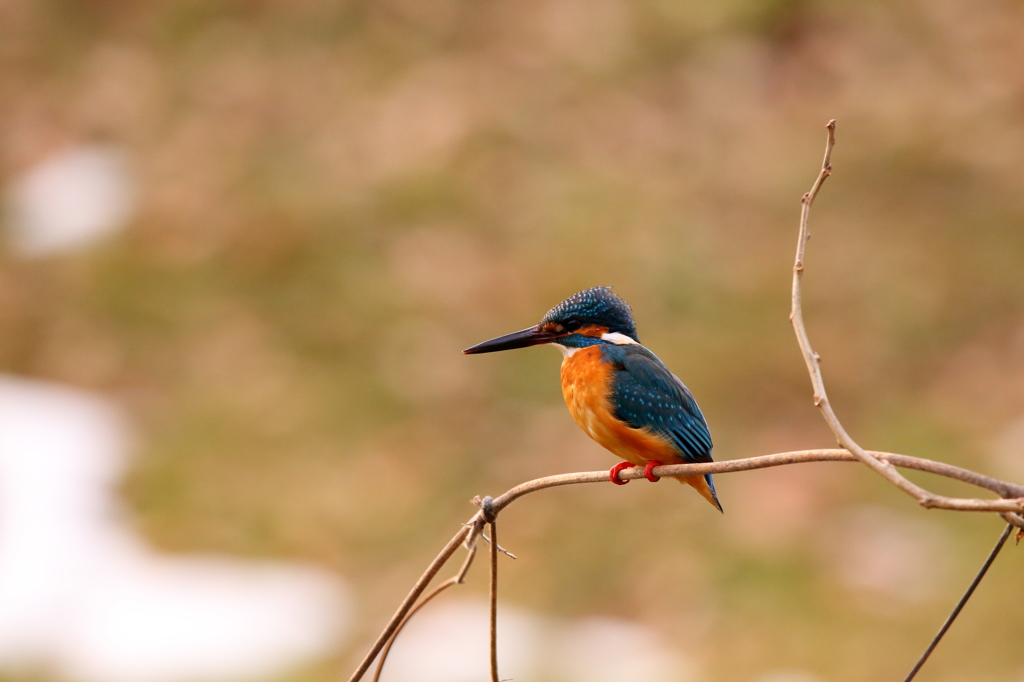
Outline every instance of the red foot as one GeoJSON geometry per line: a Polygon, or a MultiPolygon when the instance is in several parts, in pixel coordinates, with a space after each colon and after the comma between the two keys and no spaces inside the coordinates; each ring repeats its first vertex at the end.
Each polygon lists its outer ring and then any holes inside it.
{"type": "Polygon", "coordinates": [[[648,480],[652,482],[656,482],[660,480],[660,477],[653,474],[653,468],[664,465],[659,461],[655,460],[651,460],[646,463],[644,470],[644,475],[648,480]]]}
{"type": "Polygon", "coordinates": [[[634,465],[629,462],[623,461],[613,466],[609,471],[610,480],[617,485],[626,485],[631,479],[621,480],[619,477],[619,473],[625,469],[632,468],[634,465]]]}

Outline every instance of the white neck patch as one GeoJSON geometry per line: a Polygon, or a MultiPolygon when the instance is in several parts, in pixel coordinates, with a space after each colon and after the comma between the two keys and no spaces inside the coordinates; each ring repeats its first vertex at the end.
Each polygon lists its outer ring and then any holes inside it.
{"type": "Polygon", "coordinates": [[[605,333],[600,337],[604,340],[609,341],[617,345],[631,345],[629,344],[637,345],[637,342],[628,336],[625,335],[618,332],[613,332],[611,333],[605,333]]]}
{"type": "Polygon", "coordinates": [[[557,343],[553,343],[549,345],[554,345],[563,355],[564,358],[568,358],[581,349],[582,348],[576,347],[567,347],[557,343]]]}

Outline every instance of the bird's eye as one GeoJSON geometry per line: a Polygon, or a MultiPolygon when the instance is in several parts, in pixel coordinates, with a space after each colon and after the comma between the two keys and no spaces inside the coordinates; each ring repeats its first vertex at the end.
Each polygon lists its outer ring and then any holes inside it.
{"type": "Polygon", "coordinates": [[[564,327],[566,331],[571,332],[575,331],[580,328],[581,324],[580,321],[574,318],[571,318],[564,323],[564,327]]]}

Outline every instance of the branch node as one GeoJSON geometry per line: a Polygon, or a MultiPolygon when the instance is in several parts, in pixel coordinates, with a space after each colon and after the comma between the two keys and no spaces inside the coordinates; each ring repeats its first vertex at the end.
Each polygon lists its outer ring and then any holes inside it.
{"type": "Polygon", "coordinates": [[[475,549],[477,540],[483,533],[484,526],[493,522],[496,517],[496,513],[493,499],[489,496],[482,498],[478,495],[470,499],[470,503],[480,507],[481,511],[479,512],[465,525],[471,527],[465,539],[464,545],[467,550],[471,550],[475,549]]]}
{"type": "Polygon", "coordinates": [[[483,521],[488,524],[493,523],[496,519],[497,514],[494,501],[492,497],[486,496],[481,499],[478,495],[470,501],[481,508],[483,521]]]}

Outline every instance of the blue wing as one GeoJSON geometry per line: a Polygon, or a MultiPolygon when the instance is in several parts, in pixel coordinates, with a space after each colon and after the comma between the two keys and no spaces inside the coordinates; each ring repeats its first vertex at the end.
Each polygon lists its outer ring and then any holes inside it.
{"type": "Polygon", "coordinates": [[[613,366],[610,400],[617,418],[636,428],[648,428],[670,440],[678,449],[682,458],[691,462],[712,462],[711,451],[713,446],[708,426],[693,396],[683,383],[650,351],[640,345],[628,344],[603,347],[605,357],[613,366]]]}

